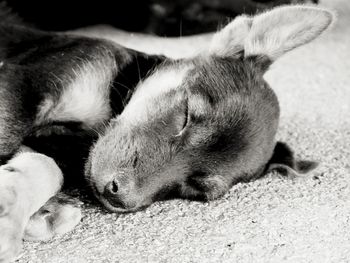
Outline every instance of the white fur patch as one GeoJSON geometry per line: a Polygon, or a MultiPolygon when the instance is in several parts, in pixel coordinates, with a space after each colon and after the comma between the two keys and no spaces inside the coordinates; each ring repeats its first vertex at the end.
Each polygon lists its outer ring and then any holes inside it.
{"type": "Polygon", "coordinates": [[[23,236],[25,227],[31,216],[53,196],[61,188],[63,181],[63,176],[61,171],[54,160],[44,155],[30,152],[21,152],[12,159],[6,165],[0,166],[0,192],[1,196],[0,201],[0,234],[0,245],[1,249],[0,254],[0,262],[11,262],[21,249],[23,236]]]}
{"type": "Polygon", "coordinates": [[[190,65],[185,65],[181,68],[176,66],[154,72],[151,76],[142,82],[139,83],[134,94],[129,102],[125,108],[121,116],[128,122],[137,124],[137,123],[146,121],[150,118],[155,117],[151,114],[149,114],[150,110],[155,107],[156,99],[160,96],[170,91],[178,88],[182,83],[184,79],[191,67],[190,65]]]}
{"type": "Polygon", "coordinates": [[[0,167],[0,171],[2,180],[2,186],[7,185],[13,185],[19,197],[25,196],[26,200],[20,200],[24,202],[30,201],[31,213],[35,212],[51,197],[61,188],[63,181],[63,176],[60,169],[52,158],[41,154],[22,149],[18,154],[5,165],[0,167]],[[5,169],[8,167],[12,167],[16,169],[14,172],[10,172],[5,169]]]}
{"type": "Polygon", "coordinates": [[[40,106],[40,110],[35,124],[39,124],[48,121],[79,121],[90,127],[92,127],[108,119],[111,114],[111,110],[109,100],[110,86],[114,76],[115,64],[111,65],[107,65],[103,62],[94,61],[93,63],[89,62],[84,63],[83,66],[73,69],[74,75],[75,75],[70,85],[65,88],[57,103],[51,98],[49,97],[44,100],[40,106]]]}

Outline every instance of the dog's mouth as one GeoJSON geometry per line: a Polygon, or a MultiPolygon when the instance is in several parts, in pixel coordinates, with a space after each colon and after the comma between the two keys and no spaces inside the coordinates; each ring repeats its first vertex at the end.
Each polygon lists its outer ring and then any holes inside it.
{"type": "Polygon", "coordinates": [[[129,212],[129,210],[122,207],[123,206],[118,206],[115,204],[113,204],[101,195],[99,195],[98,199],[107,210],[111,212],[122,213],[129,212]]]}
{"type": "Polygon", "coordinates": [[[136,212],[142,210],[148,206],[143,206],[127,207],[123,207],[123,204],[115,202],[113,202],[113,204],[107,199],[102,196],[104,195],[101,195],[97,196],[97,198],[108,211],[116,213],[127,213],[136,212]]]}

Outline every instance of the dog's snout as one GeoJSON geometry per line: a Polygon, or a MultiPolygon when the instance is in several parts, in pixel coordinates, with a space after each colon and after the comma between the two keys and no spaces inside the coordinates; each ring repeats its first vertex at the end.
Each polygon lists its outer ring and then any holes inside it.
{"type": "Polygon", "coordinates": [[[140,194],[140,189],[135,187],[135,181],[129,177],[122,174],[118,174],[113,177],[113,179],[108,182],[105,186],[101,197],[105,204],[107,208],[108,208],[112,211],[122,212],[133,211],[139,207],[144,204],[144,199],[140,194]]]}
{"type": "Polygon", "coordinates": [[[125,206],[122,200],[121,201],[122,197],[121,192],[120,185],[116,179],[114,179],[114,180],[106,184],[103,195],[104,197],[112,206],[120,208],[124,208],[125,206]]]}

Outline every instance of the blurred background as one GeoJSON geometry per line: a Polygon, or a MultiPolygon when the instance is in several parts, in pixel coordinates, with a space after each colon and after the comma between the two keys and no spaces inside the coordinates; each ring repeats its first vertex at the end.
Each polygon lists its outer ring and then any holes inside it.
{"type": "Polygon", "coordinates": [[[252,14],[274,6],[293,3],[317,3],[319,0],[195,0],[135,0],[119,1],[101,0],[97,1],[71,0],[0,0],[0,2],[5,2],[21,17],[27,22],[46,30],[64,31],[97,24],[108,24],[121,29],[129,31],[150,33],[162,36],[181,36],[207,32],[215,30],[223,24],[229,19],[243,13],[252,14]]]}

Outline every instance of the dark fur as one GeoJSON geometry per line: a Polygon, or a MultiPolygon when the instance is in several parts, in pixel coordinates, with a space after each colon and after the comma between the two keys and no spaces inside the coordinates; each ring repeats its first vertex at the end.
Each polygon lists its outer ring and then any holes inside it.
{"type": "MultiPolygon", "coordinates": [[[[300,7],[285,7],[254,18],[242,17],[232,22],[213,37],[210,47],[199,55],[186,59],[173,60],[160,56],[152,56],[128,49],[108,41],[70,35],[44,32],[25,25],[15,16],[9,15],[9,10],[0,8],[0,162],[5,162],[17,152],[21,145],[26,145],[53,158],[64,172],[66,185],[85,187],[87,182],[94,195],[108,209],[115,212],[130,212],[143,209],[157,200],[177,197],[203,201],[213,200],[222,196],[237,182],[255,179],[268,172],[276,171],[284,175],[296,175],[306,172],[315,167],[315,162],[297,161],[291,149],[285,143],[275,142],[279,119],[279,105],[275,94],[263,78],[271,63],[285,52],[317,37],[332,22],[332,15],[324,10],[300,7]],[[295,16],[299,16],[297,24],[293,22],[295,16]],[[277,34],[279,30],[285,30],[281,36],[277,34]],[[279,19],[282,25],[274,24],[279,19]]],[[[80,222],[81,212],[77,200],[60,194],[47,201],[29,220],[24,235],[30,240],[46,240],[57,234],[62,234],[71,230],[80,222]]],[[[20,249],[23,235],[17,228],[9,229],[6,224],[1,227],[9,231],[0,242],[0,261],[14,258],[20,249]]],[[[0,216],[4,216],[11,207],[14,197],[8,195],[0,206],[0,216]]],[[[11,167],[2,172],[15,171],[16,167],[11,167]]]]}
{"type": "MultiPolygon", "coordinates": [[[[15,18],[7,18],[0,22],[0,61],[4,62],[0,70],[0,101],[4,108],[0,120],[4,127],[0,135],[0,157],[5,161],[24,143],[43,153],[53,157],[63,169],[66,175],[82,174],[82,162],[87,161],[85,170],[86,178],[96,195],[107,208],[114,211],[134,211],[149,205],[155,200],[176,192],[179,196],[192,199],[211,200],[220,197],[235,183],[241,180],[247,181],[260,176],[267,171],[287,168],[287,172],[308,170],[312,165],[295,161],[291,150],[283,144],[276,144],[275,138],[279,119],[279,106],[275,94],[262,77],[272,62],[266,55],[246,56],[243,51],[231,56],[221,57],[215,55],[175,61],[159,56],[152,56],[137,52],[103,40],[44,32],[23,25],[15,18]],[[114,77],[108,87],[109,95],[105,102],[112,108],[111,122],[106,125],[106,120],[97,121],[96,127],[92,128],[82,121],[68,118],[64,121],[52,119],[35,124],[41,103],[50,95],[56,104],[75,76],[74,70],[88,62],[97,67],[101,62],[114,77]],[[133,96],[135,87],[160,72],[165,72],[188,67],[192,67],[186,74],[180,86],[175,89],[163,92],[151,99],[152,105],[146,110],[153,117],[138,125],[131,125],[117,115],[123,115],[125,106],[133,96]],[[98,190],[97,183],[110,177],[98,190]]],[[[3,10],[0,16],[7,16],[8,12],[3,10]]]]}
{"type": "MultiPolygon", "coordinates": [[[[24,26],[15,16],[8,16],[9,12],[7,9],[0,9],[0,46],[0,60],[3,64],[0,68],[0,99],[4,109],[0,117],[1,125],[4,125],[4,130],[0,135],[0,158],[4,161],[11,157],[22,143],[24,139],[34,134],[40,134],[42,129],[46,131],[51,130],[55,132],[57,125],[54,121],[43,123],[39,126],[34,126],[33,122],[38,111],[39,104],[48,96],[53,96],[57,102],[65,87],[69,84],[69,80],[75,77],[71,69],[87,61],[92,62],[97,57],[116,61],[120,70],[116,76],[113,84],[110,88],[110,97],[113,116],[120,113],[127,97],[128,92],[132,91],[138,81],[144,77],[153,67],[163,61],[163,57],[149,56],[135,51],[131,51],[106,41],[79,37],[68,36],[44,32],[24,26]]],[[[75,122],[74,133],[84,132],[84,123],[75,122]]],[[[72,129],[71,121],[58,124],[63,128],[67,131],[72,129]]]]}

